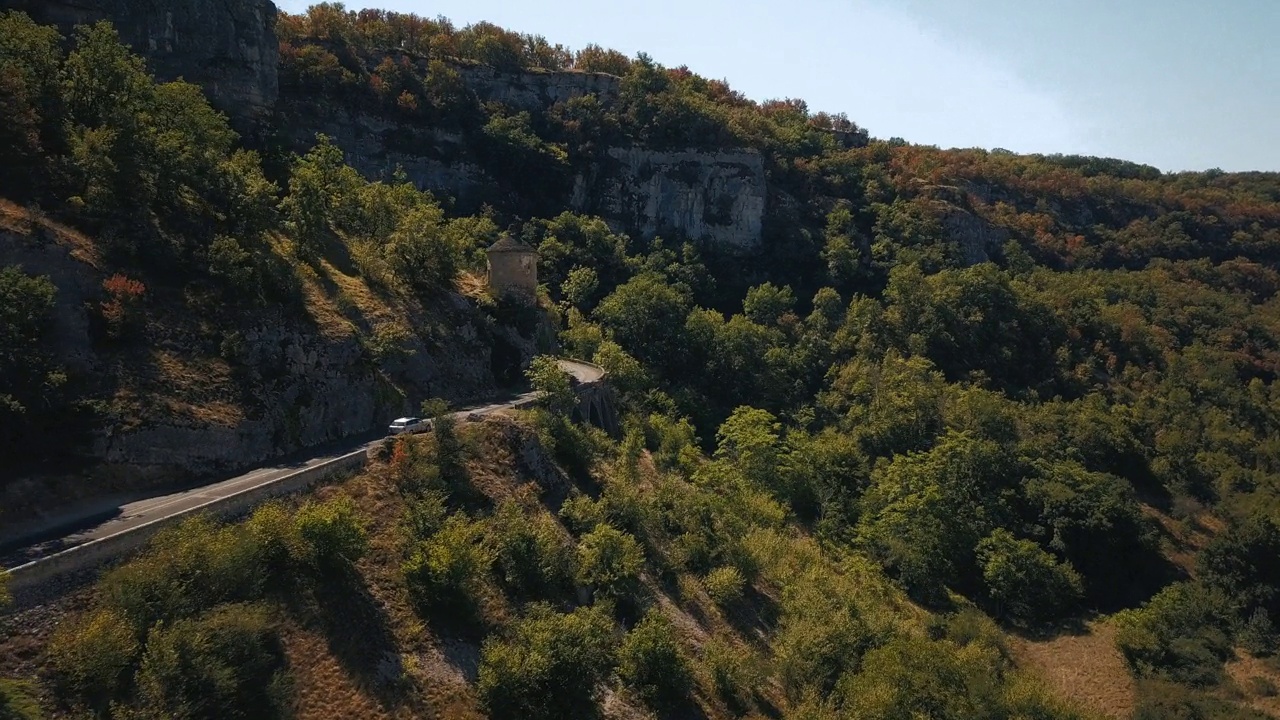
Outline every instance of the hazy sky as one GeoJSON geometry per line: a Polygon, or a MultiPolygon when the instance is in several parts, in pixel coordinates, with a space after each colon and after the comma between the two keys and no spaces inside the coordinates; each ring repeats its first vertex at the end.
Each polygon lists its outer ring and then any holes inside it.
{"type": "MultiPolygon", "coordinates": [[[[353,0],[347,8],[374,7],[450,18],[459,26],[484,19],[514,30],[539,34],[575,49],[593,42],[631,55],[644,50],[665,66],[687,65],[702,76],[723,79],[754,100],[793,96],[805,99],[812,110],[843,111],[878,138],[894,137],[945,147],[1000,147],[1019,152],[1057,152],[1112,156],[1155,165],[1163,170],[1207,169],[1280,171],[1280,19],[1280,0],[809,0],[648,0],[644,2],[468,0],[353,0]]],[[[275,0],[284,9],[295,13],[312,4],[306,0],[275,0]]]]}

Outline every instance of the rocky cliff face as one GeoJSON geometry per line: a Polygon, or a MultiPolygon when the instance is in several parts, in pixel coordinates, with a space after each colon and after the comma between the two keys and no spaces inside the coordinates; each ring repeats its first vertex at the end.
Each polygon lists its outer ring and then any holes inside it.
{"type": "Polygon", "coordinates": [[[29,231],[0,228],[0,267],[17,265],[30,274],[49,276],[57,288],[50,337],[61,366],[102,409],[87,447],[67,449],[82,454],[95,475],[90,493],[78,475],[22,479],[0,475],[0,527],[24,519],[43,508],[140,490],[198,476],[224,476],[265,461],[347,438],[381,432],[395,416],[415,412],[423,399],[440,396],[459,404],[492,398],[509,373],[534,355],[535,338],[493,321],[461,296],[451,295],[430,304],[368,310],[347,308],[344,321],[319,321],[273,310],[216,318],[200,317],[164,287],[149,288],[145,325],[124,341],[107,341],[93,330],[104,275],[98,268],[93,243],[38,219],[29,231]],[[392,322],[414,330],[396,341],[397,351],[378,357],[369,344],[370,327],[392,322]]]}
{"type": "Polygon", "coordinates": [[[0,9],[23,10],[40,22],[57,25],[65,34],[75,25],[106,19],[112,21],[124,41],[145,58],[157,77],[167,80],[182,78],[205,87],[215,105],[230,115],[242,127],[271,113],[278,95],[278,48],[274,30],[276,7],[268,0],[0,0],[0,9]]]}
{"type": "Polygon", "coordinates": [[[530,71],[514,72],[503,72],[487,66],[475,64],[461,64],[456,68],[467,86],[484,102],[499,102],[510,107],[525,110],[543,110],[557,103],[590,94],[595,95],[603,105],[611,103],[619,96],[620,78],[602,73],[530,71]]]}
{"type": "Polygon", "coordinates": [[[667,234],[727,250],[751,250],[760,244],[767,197],[767,186],[762,158],[755,151],[697,152],[657,152],[634,147],[608,149],[609,161],[576,179],[571,205],[577,211],[600,215],[618,221],[648,237],[667,234]]]}

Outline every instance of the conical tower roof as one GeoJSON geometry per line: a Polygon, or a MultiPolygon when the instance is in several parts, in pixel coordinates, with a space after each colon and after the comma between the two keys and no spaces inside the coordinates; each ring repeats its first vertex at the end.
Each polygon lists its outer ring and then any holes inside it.
{"type": "Polygon", "coordinates": [[[523,224],[518,220],[514,220],[499,239],[487,249],[487,253],[536,253],[536,249],[520,240],[523,224]]]}
{"type": "Polygon", "coordinates": [[[517,252],[532,253],[536,252],[535,248],[517,239],[512,234],[504,234],[499,240],[487,248],[487,253],[517,252]]]}

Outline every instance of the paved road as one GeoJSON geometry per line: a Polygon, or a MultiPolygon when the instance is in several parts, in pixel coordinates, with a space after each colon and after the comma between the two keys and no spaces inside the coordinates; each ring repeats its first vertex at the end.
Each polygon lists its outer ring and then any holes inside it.
{"type": "MultiPolygon", "coordinates": [[[[3,565],[11,568],[90,541],[124,532],[148,522],[188,511],[207,502],[260,486],[267,485],[295,472],[349,454],[365,451],[385,438],[380,437],[372,441],[356,442],[302,462],[275,465],[256,469],[239,476],[200,487],[139,500],[122,505],[105,520],[101,514],[78,523],[80,528],[55,539],[32,543],[3,558],[3,565]]],[[[529,402],[537,397],[535,392],[489,404],[464,408],[456,412],[459,418],[482,416],[529,402]]],[[[600,380],[604,374],[598,367],[570,360],[560,360],[561,367],[580,382],[588,383],[600,380]]]]}

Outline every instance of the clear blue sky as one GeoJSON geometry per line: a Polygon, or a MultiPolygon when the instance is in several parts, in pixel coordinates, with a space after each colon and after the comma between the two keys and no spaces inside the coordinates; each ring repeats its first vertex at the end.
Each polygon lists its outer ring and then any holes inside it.
{"type": "MultiPolygon", "coordinates": [[[[949,147],[1000,147],[1019,152],[1058,152],[1113,156],[1169,169],[1280,170],[1280,0],[787,0],[650,0],[643,2],[468,0],[353,0],[347,8],[374,7],[450,18],[460,26],[483,19],[577,49],[592,42],[632,55],[643,50],[666,66],[686,65],[703,76],[723,79],[754,100],[793,96],[805,99],[812,110],[843,111],[875,136],[949,147]]],[[[312,3],[305,0],[275,0],[285,10],[298,13],[312,3]]]]}

